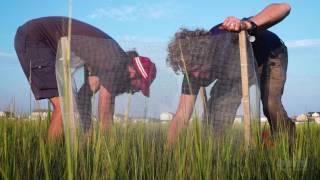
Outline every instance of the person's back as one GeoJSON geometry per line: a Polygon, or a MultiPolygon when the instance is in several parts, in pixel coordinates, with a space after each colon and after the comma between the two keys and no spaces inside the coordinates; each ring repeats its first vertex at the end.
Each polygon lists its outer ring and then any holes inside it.
{"type": "MultiPolygon", "coordinates": [[[[55,16],[49,17],[43,17],[31,20],[27,22],[20,27],[18,31],[26,35],[28,40],[33,41],[37,41],[46,42],[54,52],[57,50],[57,44],[61,37],[68,35],[69,21],[69,17],[55,16]]],[[[79,35],[98,38],[111,39],[107,34],[93,26],[81,21],[72,18],[71,27],[71,35],[79,35]]]]}
{"type": "Polygon", "coordinates": [[[280,48],[283,44],[282,40],[274,33],[268,30],[261,30],[254,35],[255,37],[255,41],[251,43],[252,45],[253,50],[258,66],[262,64],[264,62],[268,61],[268,56],[270,56],[270,53],[278,48],[280,48]]]}

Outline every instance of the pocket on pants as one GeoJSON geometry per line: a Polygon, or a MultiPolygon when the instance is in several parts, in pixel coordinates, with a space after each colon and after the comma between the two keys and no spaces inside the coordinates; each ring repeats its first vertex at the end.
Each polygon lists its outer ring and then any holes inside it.
{"type": "Polygon", "coordinates": [[[281,58],[277,58],[273,59],[269,59],[268,65],[269,73],[270,78],[278,80],[285,81],[286,79],[286,62],[281,58]]]}
{"type": "Polygon", "coordinates": [[[50,89],[56,89],[57,87],[56,77],[55,74],[55,70],[54,66],[43,63],[41,64],[36,64],[32,65],[31,72],[31,84],[35,86],[39,89],[41,90],[50,89]]]}
{"type": "Polygon", "coordinates": [[[31,85],[32,85],[41,90],[52,89],[56,89],[57,87],[56,77],[55,72],[55,54],[52,53],[50,48],[48,46],[41,42],[27,42],[27,48],[26,50],[31,63],[30,71],[31,69],[30,75],[31,85]]]}

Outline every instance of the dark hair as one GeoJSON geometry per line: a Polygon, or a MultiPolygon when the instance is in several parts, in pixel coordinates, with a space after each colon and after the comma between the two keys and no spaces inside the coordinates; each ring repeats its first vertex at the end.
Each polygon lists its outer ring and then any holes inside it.
{"type": "Polygon", "coordinates": [[[176,32],[174,38],[170,42],[168,46],[168,55],[166,61],[167,65],[171,67],[175,73],[183,72],[188,71],[196,67],[201,69],[204,68],[208,68],[210,59],[209,54],[212,41],[212,36],[210,32],[203,29],[189,30],[181,27],[180,31],[176,32]]]}
{"type": "Polygon", "coordinates": [[[139,56],[139,55],[135,49],[134,50],[130,50],[125,53],[131,58],[131,59],[135,57],[139,56]]]}

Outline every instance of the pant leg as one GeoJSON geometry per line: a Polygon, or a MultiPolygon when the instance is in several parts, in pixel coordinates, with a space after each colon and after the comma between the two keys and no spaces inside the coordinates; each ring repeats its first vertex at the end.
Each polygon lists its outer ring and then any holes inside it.
{"type": "Polygon", "coordinates": [[[84,76],[85,81],[81,88],[79,90],[77,94],[77,105],[80,118],[81,126],[82,129],[85,134],[91,127],[92,106],[91,100],[93,93],[90,88],[88,80],[89,72],[85,66],[84,71],[85,71],[84,76]]]}
{"type": "Polygon", "coordinates": [[[229,80],[218,80],[211,90],[211,95],[208,101],[208,108],[207,110],[208,114],[208,118],[211,122],[213,126],[215,132],[219,136],[223,135],[226,130],[232,127],[237,110],[241,102],[241,81],[228,79],[229,80]]]}
{"type": "Polygon", "coordinates": [[[283,94],[286,77],[287,66],[288,62],[288,58],[287,49],[285,45],[271,52],[268,58],[268,61],[259,67],[261,94],[264,115],[268,118],[272,133],[277,132],[282,129],[285,130],[290,130],[290,134],[294,133],[294,124],[290,118],[289,118],[281,100],[283,94]]]}

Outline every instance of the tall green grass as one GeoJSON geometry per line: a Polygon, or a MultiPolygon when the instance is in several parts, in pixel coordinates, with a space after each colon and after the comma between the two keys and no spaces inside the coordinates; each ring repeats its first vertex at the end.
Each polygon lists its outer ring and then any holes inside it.
{"type": "Polygon", "coordinates": [[[78,147],[72,156],[72,170],[68,169],[67,156],[65,145],[65,138],[62,137],[55,142],[48,144],[47,139],[47,131],[48,121],[23,121],[4,119],[0,119],[0,179],[67,179],[71,172],[74,179],[317,179],[320,175],[320,127],[315,124],[298,126],[297,139],[293,154],[288,153],[287,137],[283,135],[275,140],[275,147],[266,147],[257,142],[247,151],[243,142],[242,128],[236,127],[229,131],[224,139],[216,139],[211,128],[203,125],[197,121],[192,121],[186,130],[182,133],[174,147],[170,149],[165,147],[167,125],[158,123],[116,123],[109,133],[104,134],[95,127],[91,135],[78,138],[78,147]]]}

